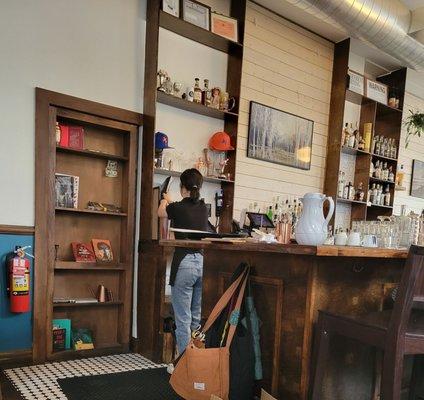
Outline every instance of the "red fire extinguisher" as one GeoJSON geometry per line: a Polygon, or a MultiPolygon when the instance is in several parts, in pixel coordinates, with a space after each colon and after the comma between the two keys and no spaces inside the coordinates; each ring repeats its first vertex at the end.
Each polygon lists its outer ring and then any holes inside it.
{"type": "Polygon", "coordinates": [[[10,311],[16,313],[30,312],[30,260],[24,256],[26,256],[25,249],[31,246],[23,247],[17,246],[14,252],[10,253],[6,258],[7,272],[8,277],[7,282],[8,286],[7,291],[10,298],[10,311]]]}

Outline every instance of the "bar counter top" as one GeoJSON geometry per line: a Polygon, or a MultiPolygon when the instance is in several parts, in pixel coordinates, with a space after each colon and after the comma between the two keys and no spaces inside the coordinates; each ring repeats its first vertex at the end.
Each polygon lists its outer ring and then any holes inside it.
{"type": "Polygon", "coordinates": [[[257,252],[262,252],[286,254],[299,255],[305,255],[327,257],[350,257],[373,258],[384,258],[403,259],[407,258],[408,251],[404,249],[365,248],[363,247],[339,246],[307,246],[295,244],[290,244],[286,245],[280,244],[272,244],[253,242],[237,242],[233,243],[229,241],[222,241],[224,242],[203,240],[199,241],[193,240],[161,240],[160,245],[167,247],[177,247],[232,251],[257,252]]]}

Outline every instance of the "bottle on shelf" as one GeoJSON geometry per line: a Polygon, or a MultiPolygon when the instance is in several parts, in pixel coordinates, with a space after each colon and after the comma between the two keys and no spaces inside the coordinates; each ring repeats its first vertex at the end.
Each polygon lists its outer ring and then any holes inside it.
{"type": "Polygon", "coordinates": [[[383,144],[384,150],[382,155],[385,157],[390,157],[391,151],[390,144],[389,146],[389,141],[386,137],[383,144]]]}
{"type": "Polygon", "coordinates": [[[363,184],[364,183],[360,182],[356,191],[355,196],[355,200],[358,201],[363,202],[365,193],[364,192],[363,188],[363,184]]]}
{"type": "Polygon", "coordinates": [[[202,104],[206,106],[210,106],[212,97],[212,93],[210,89],[209,88],[209,81],[208,79],[204,79],[204,88],[202,92],[202,104]]]}
{"type": "Polygon", "coordinates": [[[393,139],[392,144],[391,153],[390,157],[394,159],[398,158],[397,157],[397,147],[395,139],[393,139]]]}
{"type": "Polygon", "coordinates": [[[391,197],[389,185],[386,185],[384,199],[384,205],[386,206],[390,206],[391,202],[391,197]]]}
{"type": "Polygon", "coordinates": [[[391,165],[388,170],[388,181],[393,182],[395,181],[395,176],[393,171],[393,167],[391,165]]]}
{"type": "Polygon", "coordinates": [[[348,195],[348,199],[350,200],[354,200],[355,198],[355,189],[352,183],[350,182],[349,181],[348,195]]]}
{"type": "Polygon", "coordinates": [[[381,180],[382,178],[383,180],[388,181],[389,174],[389,170],[388,167],[387,162],[384,162],[383,167],[383,171],[381,180]]]}
{"type": "Polygon", "coordinates": [[[338,189],[338,198],[343,198],[343,195],[345,183],[345,175],[343,171],[341,171],[339,172],[338,189]]]}
{"type": "Polygon", "coordinates": [[[376,139],[374,151],[374,154],[379,155],[381,154],[381,140],[380,136],[377,136],[376,139]]]}
{"type": "Polygon", "coordinates": [[[345,123],[345,125],[342,131],[341,142],[341,144],[343,147],[346,146],[346,138],[348,134],[348,123],[345,123]]]}
{"type": "Polygon", "coordinates": [[[349,135],[348,143],[348,147],[353,148],[355,148],[355,136],[354,131],[352,125],[353,124],[350,124],[349,135]]]}
{"type": "Polygon", "coordinates": [[[370,188],[368,192],[369,194],[369,199],[368,201],[373,204],[374,204],[376,195],[376,185],[377,184],[373,183],[371,188],[370,188]]]}
{"type": "Polygon", "coordinates": [[[193,101],[196,103],[201,104],[202,102],[202,91],[199,84],[199,78],[195,78],[195,84],[194,88],[193,101]]]}
{"type": "Polygon", "coordinates": [[[378,140],[378,135],[374,135],[372,139],[371,147],[370,152],[375,154],[376,152],[376,144],[378,140]]]}
{"type": "Polygon", "coordinates": [[[353,129],[354,143],[353,147],[356,149],[360,148],[359,147],[359,142],[360,136],[359,132],[358,123],[356,123],[355,129],[351,128],[353,129]]]}
{"type": "Polygon", "coordinates": [[[379,205],[381,200],[381,194],[382,192],[380,184],[376,185],[376,189],[375,193],[374,204],[379,205]]]}
{"type": "Polygon", "coordinates": [[[379,179],[380,179],[381,175],[381,165],[380,161],[376,161],[374,172],[374,178],[379,179]]]}
{"type": "Polygon", "coordinates": [[[372,177],[373,177],[375,172],[375,167],[372,161],[372,159],[370,163],[370,167],[369,176],[372,177]]]}
{"type": "Polygon", "coordinates": [[[344,186],[343,195],[343,199],[348,199],[349,197],[349,184],[347,184],[344,186]]]}

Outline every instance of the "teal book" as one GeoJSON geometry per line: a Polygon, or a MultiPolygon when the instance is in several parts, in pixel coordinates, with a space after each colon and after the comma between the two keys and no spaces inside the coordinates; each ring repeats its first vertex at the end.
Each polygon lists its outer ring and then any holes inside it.
{"type": "Polygon", "coordinates": [[[69,350],[70,348],[71,350],[71,320],[69,319],[54,319],[52,323],[53,323],[53,327],[66,330],[65,341],[65,349],[69,350]]]}

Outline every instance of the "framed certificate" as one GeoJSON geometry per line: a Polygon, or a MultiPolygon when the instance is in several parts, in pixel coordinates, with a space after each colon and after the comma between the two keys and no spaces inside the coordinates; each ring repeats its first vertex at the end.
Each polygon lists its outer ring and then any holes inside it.
{"type": "Polygon", "coordinates": [[[216,34],[226,38],[235,42],[239,41],[238,40],[238,23],[237,19],[236,19],[213,12],[211,15],[211,31],[216,34]]]}
{"type": "Polygon", "coordinates": [[[182,14],[183,20],[190,23],[207,30],[210,30],[210,24],[211,8],[208,6],[198,2],[194,0],[183,0],[182,9],[182,14]]]}
{"type": "Polygon", "coordinates": [[[172,15],[175,17],[179,18],[180,14],[180,0],[162,0],[162,10],[167,13],[172,15]]]}

